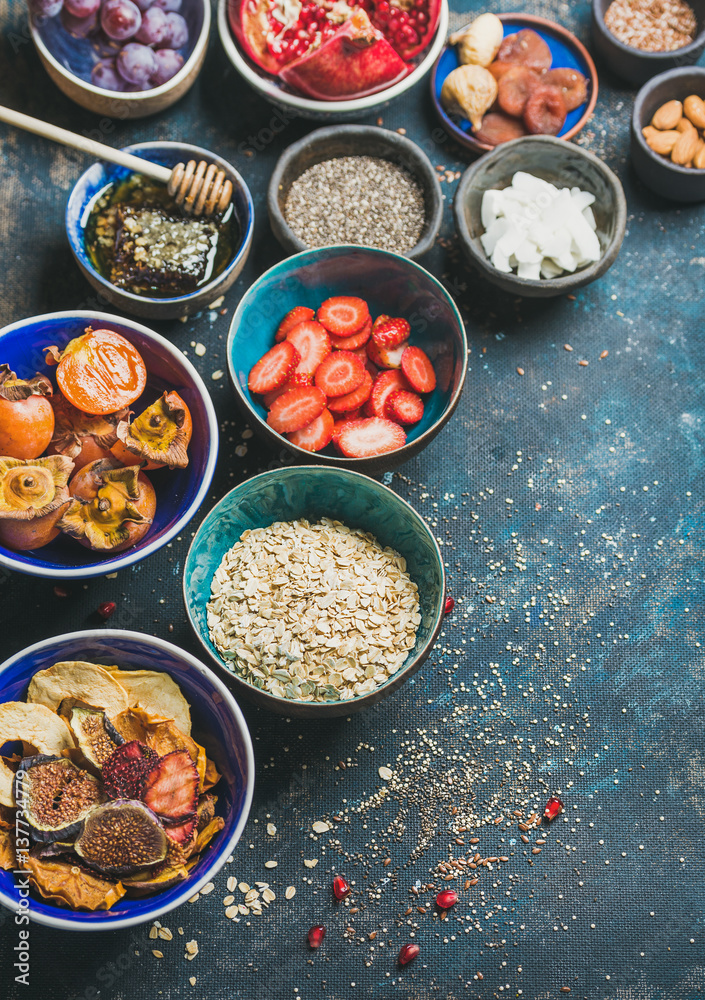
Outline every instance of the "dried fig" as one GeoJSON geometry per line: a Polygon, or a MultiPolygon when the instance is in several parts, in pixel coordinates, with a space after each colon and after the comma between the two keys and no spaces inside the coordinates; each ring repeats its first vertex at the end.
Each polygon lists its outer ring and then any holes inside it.
{"type": "Polygon", "coordinates": [[[443,84],[441,94],[441,102],[448,113],[457,113],[470,121],[474,129],[480,128],[484,114],[496,100],[498,87],[497,82],[487,69],[474,65],[463,65],[451,71],[443,84]]]}
{"type": "Polygon", "coordinates": [[[461,64],[474,64],[484,67],[488,67],[495,57],[503,40],[503,28],[501,20],[493,13],[486,12],[477,17],[465,30],[452,34],[449,39],[449,43],[458,47],[458,56],[461,64]]]}

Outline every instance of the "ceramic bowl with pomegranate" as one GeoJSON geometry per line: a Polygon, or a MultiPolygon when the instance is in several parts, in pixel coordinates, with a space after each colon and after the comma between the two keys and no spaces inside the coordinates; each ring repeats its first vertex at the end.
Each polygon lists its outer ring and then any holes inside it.
{"type": "Polygon", "coordinates": [[[430,70],[444,44],[449,18],[447,0],[418,0],[409,8],[399,0],[262,0],[218,0],[218,29],[226,54],[239,74],[257,91],[277,107],[307,118],[323,120],[333,117],[339,120],[356,118],[388,104],[424,77],[430,70]]]}

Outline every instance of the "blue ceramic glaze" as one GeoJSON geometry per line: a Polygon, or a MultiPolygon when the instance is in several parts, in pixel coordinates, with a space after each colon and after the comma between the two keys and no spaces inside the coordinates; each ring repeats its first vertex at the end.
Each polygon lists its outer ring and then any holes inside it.
{"type": "Polygon", "coordinates": [[[131,408],[138,413],[156,400],[165,390],[174,389],[182,396],[192,415],[193,432],[189,450],[189,465],[184,469],[158,469],[148,474],[158,498],[154,523],[139,544],[111,557],[103,557],[66,536],[60,536],[48,545],[28,552],[14,552],[0,545],[0,565],[29,574],[60,579],[83,578],[107,574],[139,561],[160,548],[183,529],[202,503],[212,480],[218,453],[218,426],[210,396],[199,374],[183,354],[162,337],[136,322],[102,313],[84,312],[59,312],[22,320],[0,330],[0,358],[22,378],[32,377],[38,371],[52,376],[52,370],[46,367],[42,348],[55,344],[62,348],[72,339],[83,334],[88,326],[113,330],[131,342],[143,357],[148,373],[147,389],[131,408]]]}
{"type": "MultiPolygon", "coordinates": [[[[122,899],[108,911],[80,912],[53,905],[32,892],[29,914],[35,922],[70,930],[112,930],[150,921],[183,903],[220,870],[240,838],[248,817],[254,786],[254,761],[251,739],[243,716],[232,695],[218,678],[193,656],[162,640],[137,632],[103,629],[70,633],[45,640],[21,651],[0,666],[0,702],[25,699],[29,682],[34,673],[62,660],[82,660],[121,667],[165,671],[177,682],[191,707],[193,736],[214,760],[222,776],[214,791],[218,796],[216,812],[224,818],[225,825],[205,850],[187,881],[144,899],[122,899]]],[[[0,903],[16,912],[19,897],[16,879],[10,871],[0,871],[0,903]]]]}
{"type": "MultiPolygon", "coordinates": [[[[382,545],[394,548],[406,559],[408,574],[418,586],[422,621],[417,632],[416,643],[400,672],[373,693],[375,701],[397,689],[424,660],[435,638],[444,612],[445,580],[442,556],[434,537],[424,520],[396,493],[374,480],[353,471],[319,466],[298,466],[264,473],[241,484],[228,493],[206,516],[195,535],[186,560],[183,581],[186,610],[195,633],[216,665],[227,672],[224,662],[209,639],[205,606],[210,599],[212,578],[227,550],[233,546],[245,530],[268,526],[275,522],[304,518],[312,522],[328,517],[372,533],[382,545]]],[[[344,707],[343,714],[356,710],[356,701],[369,705],[370,695],[350,701],[309,705],[314,711],[344,707]]],[[[269,696],[270,702],[279,702],[284,713],[296,702],[269,696]]]]}

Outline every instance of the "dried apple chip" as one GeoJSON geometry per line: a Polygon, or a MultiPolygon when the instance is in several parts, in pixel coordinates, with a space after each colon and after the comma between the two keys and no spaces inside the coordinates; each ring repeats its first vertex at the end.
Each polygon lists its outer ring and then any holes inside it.
{"type": "Polygon", "coordinates": [[[0,869],[13,871],[16,867],[17,861],[15,850],[15,842],[14,823],[12,828],[7,828],[0,825],[0,869]]]}
{"type": "Polygon", "coordinates": [[[219,816],[215,816],[198,834],[196,841],[193,848],[192,855],[200,853],[210,842],[217,833],[224,828],[225,822],[223,818],[219,816]]]}
{"type": "Polygon", "coordinates": [[[30,682],[27,698],[29,703],[38,703],[56,711],[66,697],[81,700],[93,707],[103,709],[110,718],[118,715],[128,707],[128,695],[116,678],[104,666],[84,661],[60,661],[45,670],[37,672],[30,682]]]}
{"type": "MultiPolygon", "coordinates": [[[[44,754],[57,754],[74,747],[73,736],[65,721],[44,705],[19,702],[7,702],[0,705],[0,746],[7,742],[22,740],[44,754]]],[[[16,806],[13,790],[14,773],[4,760],[0,757],[0,804],[11,807],[16,806]]]]}
{"type": "Polygon", "coordinates": [[[114,679],[126,690],[128,698],[128,707],[137,708],[158,719],[172,719],[183,733],[190,736],[191,728],[190,708],[177,683],[167,673],[145,670],[123,670],[116,668],[109,668],[114,679]]]}
{"type": "Polygon", "coordinates": [[[125,895],[125,889],[121,882],[112,882],[87,872],[80,867],[65,861],[41,859],[30,854],[27,858],[24,866],[30,873],[30,880],[44,898],[60,905],[67,905],[74,910],[108,910],[125,895]]]}

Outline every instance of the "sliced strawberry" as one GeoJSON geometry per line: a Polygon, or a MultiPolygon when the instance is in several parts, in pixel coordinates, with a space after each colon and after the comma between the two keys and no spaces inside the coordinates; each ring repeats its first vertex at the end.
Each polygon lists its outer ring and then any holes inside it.
{"type": "Polygon", "coordinates": [[[164,827],[167,837],[176,843],[181,845],[185,844],[190,840],[195,829],[198,819],[198,814],[195,813],[178,823],[174,824],[165,824],[164,827]]]}
{"type": "Polygon", "coordinates": [[[262,396],[262,402],[266,409],[270,409],[275,400],[286,392],[291,388],[288,381],[284,385],[262,396]]]}
{"type": "Polygon", "coordinates": [[[372,320],[369,316],[367,322],[359,332],[349,337],[338,337],[331,335],[331,342],[333,349],[346,350],[354,351],[366,344],[370,337],[372,330],[372,320]]]}
{"type": "Polygon", "coordinates": [[[301,322],[313,319],[316,311],[308,307],[300,306],[296,306],[288,312],[280,324],[275,335],[275,342],[280,342],[285,340],[290,330],[301,322]]]}
{"type": "Polygon", "coordinates": [[[421,420],[424,410],[424,405],[420,396],[416,393],[403,390],[395,390],[388,395],[385,406],[385,414],[387,418],[404,425],[415,424],[421,420]]]}
{"type": "Polygon", "coordinates": [[[376,417],[345,422],[338,435],[337,445],[342,454],[348,457],[371,457],[396,450],[404,445],[406,441],[406,433],[400,425],[392,421],[376,417]]]}
{"type": "Polygon", "coordinates": [[[351,393],[363,383],[365,374],[365,367],[359,358],[351,352],[343,351],[337,351],[328,355],[316,369],[314,383],[329,397],[337,397],[351,393]]]}
{"type": "Polygon", "coordinates": [[[293,343],[286,341],[277,344],[264,354],[251,370],[248,381],[248,387],[252,392],[261,393],[267,393],[279,387],[285,383],[291,373],[295,370],[301,359],[299,352],[293,343]]]}
{"type": "Polygon", "coordinates": [[[276,431],[281,434],[292,433],[304,427],[318,417],[326,406],[326,398],[323,392],[315,386],[292,388],[275,400],[267,418],[267,423],[276,431]]]}
{"type": "Polygon", "coordinates": [[[314,384],[314,376],[312,373],[295,371],[291,374],[285,384],[285,388],[306,387],[314,384]]]}
{"type": "Polygon", "coordinates": [[[373,321],[373,326],[372,333],[380,326],[392,318],[386,314],[381,314],[373,321]]]}
{"type": "Polygon", "coordinates": [[[141,796],[143,802],[158,815],[168,820],[181,821],[193,815],[196,811],[198,800],[199,775],[195,764],[187,751],[174,750],[161,757],[144,778],[141,796]]]}
{"type": "Polygon", "coordinates": [[[365,411],[368,415],[382,418],[385,417],[385,407],[388,396],[393,392],[399,390],[409,391],[410,387],[406,379],[399,370],[383,371],[378,375],[373,384],[370,396],[365,406],[365,411]]]}
{"type": "Polygon", "coordinates": [[[318,322],[323,324],[327,331],[337,337],[347,338],[360,331],[369,318],[369,310],[366,302],[361,298],[350,296],[337,296],[325,300],[318,309],[317,316],[318,322]]]}
{"type": "Polygon", "coordinates": [[[326,330],[321,324],[313,320],[298,323],[287,335],[287,341],[293,344],[300,356],[300,361],[295,370],[298,373],[314,374],[318,366],[331,351],[330,339],[326,330]]]}
{"type": "Polygon", "coordinates": [[[287,435],[288,440],[293,444],[308,451],[315,452],[320,451],[330,443],[334,427],[334,419],[329,409],[325,408],[318,417],[301,429],[287,435]]]}
{"type": "Polygon", "coordinates": [[[431,361],[419,347],[410,346],[404,351],[401,362],[401,369],[413,390],[422,393],[432,392],[436,385],[436,376],[431,361]]]}
{"type": "Polygon", "coordinates": [[[336,450],[340,453],[338,442],[341,430],[346,424],[358,419],[359,419],[362,411],[357,409],[340,415],[340,419],[337,419],[334,424],[331,440],[336,450]]]}
{"type": "Polygon", "coordinates": [[[401,367],[401,359],[405,350],[408,345],[408,341],[405,341],[401,344],[391,348],[381,347],[377,347],[377,353],[383,364],[384,368],[389,369],[397,369],[401,367]]]}
{"type": "Polygon", "coordinates": [[[359,386],[351,392],[328,400],[328,407],[334,414],[343,413],[361,407],[369,397],[372,389],[373,379],[369,372],[363,368],[363,379],[359,386]]]}
{"type": "Polygon", "coordinates": [[[378,347],[383,348],[392,348],[397,346],[409,338],[410,332],[410,324],[406,319],[400,318],[385,318],[380,320],[379,317],[373,328],[372,335],[378,347]]]}
{"type": "Polygon", "coordinates": [[[380,355],[378,346],[372,337],[366,344],[366,348],[368,359],[378,368],[384,368],[384,362],[380,355]]]}

